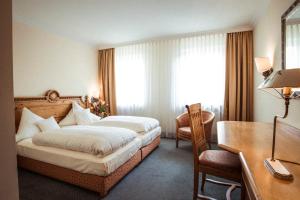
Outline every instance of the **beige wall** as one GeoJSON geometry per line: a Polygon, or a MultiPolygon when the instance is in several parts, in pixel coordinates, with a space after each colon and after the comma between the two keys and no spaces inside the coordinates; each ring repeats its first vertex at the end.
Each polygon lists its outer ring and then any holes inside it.
{"type": "MultiPolygon", "coordinates": [[[[295,0],[271,0],[270,5],[264,16],[261,17],[255,27],[254,32],[254,37],[255,57],[266,56],[270,57],[273,62],[275,70],[281,69],[281,16],[295,0]]],[[[267,93],[260,91],[256,89],[259,84],[263,81],[263,77],[256,72],[255,76],[254,111],[254,117],[255,121],[263,121],[270,122],[273,120],[273,116],[277,114],[283,114],[284,110],[284,104],[283,100],[277,99],[267,93]]],[[[300,100],[296,101],[291,102],[289,117],[284,121],[296,127],[300,128],[300,100]]]]}
{"type": "Polygon", "coordinates": [[[17,171],[16,152],[14,134],[14,112],[13,89],[13,75],[12,52],[12,12],[11,14],[12,6],[12,0],[4,0],[0,2],[0,62],[0,120],[0,158],[1,162],[0,167],[0,199],[11,200],[17,200],[19,196],[18,192],[17,171]]]}
{"type": "Polygon", "coordinates": [[[59,91],[61,95],[84,95],[92,93],[98,82],[98,78],[97,74],[98,70],[98,60],[97,50],[91,47],[44,31],[18,22],[13,22],[13,39],[14,83],[14,96],[38,96],[44,94],[45,91],[49,89],[55,89],[59,91]]]}

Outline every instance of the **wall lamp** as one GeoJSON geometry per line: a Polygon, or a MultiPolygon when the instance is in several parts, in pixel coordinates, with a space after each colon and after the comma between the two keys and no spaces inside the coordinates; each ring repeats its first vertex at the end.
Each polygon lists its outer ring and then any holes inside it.
{"type": "Polygon", "coordinates": [[[271,74],[272,74],[273,70],[272,66],[270,62],[270,59],[266,57],[258,57],[254,59],[256,60],[255,61],[257,68],[258,72],[262,74],[266,80],[271,74]]]}

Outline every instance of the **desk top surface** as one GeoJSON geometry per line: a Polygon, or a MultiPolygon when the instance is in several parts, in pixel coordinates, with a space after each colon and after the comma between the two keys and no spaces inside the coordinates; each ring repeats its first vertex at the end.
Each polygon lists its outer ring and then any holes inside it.
{"type": "MultiPolygon", "coordinates": [[[[240,153],[241,158],[245,160],[247,177],[253,181],[253,188],[257,193],[257,198],[266,200],[279,199],[300,199],[300,165],[298,165],[287,163],[282,163],[294,177],[294,181],[287,181],[278,179],[272,176],[265,167],[263,161],[267,158],[271,157],[273,125],[269,123],[251,122],[218,122],[218,145],[222,148],[235,153],[240,153]]],[[[278,122],[276,141],[275,158],[292,161],[300,163],[300,130],[290,126],[278,122]]]]}

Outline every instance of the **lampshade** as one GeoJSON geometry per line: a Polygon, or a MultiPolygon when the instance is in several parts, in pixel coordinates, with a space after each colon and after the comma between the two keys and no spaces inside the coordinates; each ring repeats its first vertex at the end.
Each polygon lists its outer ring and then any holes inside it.
{"type": "Polygon", "coordinates": [[[257,69],[259,73],[263,73],[263,72],[267,71],[272,68],[270,61],[270,59],[265,57],[257,57],[256,59],[255,57],[255,61],[257,68],[257,69]]]}
{"type": "Polygon", "coordinates": [[[290,69],[280,70],[275,73],[274,73],[269,77],[261,84],[260,84],[258,88],[260,89],[269,88],[276,88],[278,89],[287,87],[294,88],[300,88],[300,68],[296,68],[298,69],[290,69]]]}

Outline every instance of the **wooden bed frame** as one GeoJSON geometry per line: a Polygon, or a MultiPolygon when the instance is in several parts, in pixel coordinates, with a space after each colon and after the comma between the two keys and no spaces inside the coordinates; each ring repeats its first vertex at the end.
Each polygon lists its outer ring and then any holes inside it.
{"type": "MultiPolygon", "coordinates": [[[[124,177],[160,144],[160,135],[153,142],[139,150],[134,156],[108,176],[99,176],[91,174],[81,173],[77,171],[58,166],[21,156],[17,156],[18,166],[19,167],[59,180],[97,192],[103,197],[107,195],[108,191],[124,177]]],[[[66,96],[60,97],[58,91],[50,90],[46,92],[45,96],[39,97],[19,97],[15,98],[15,125],[17,131],[20,121],[23,107],[26,107],[36,114],[44,118],[48,118],[53,115],[58,122],[66,116],[72,107],[72,102],[75,101],[85,108],[89,107],[87,96],[83,97],[79,96],[66,96]]]]}

